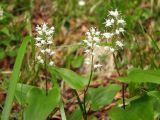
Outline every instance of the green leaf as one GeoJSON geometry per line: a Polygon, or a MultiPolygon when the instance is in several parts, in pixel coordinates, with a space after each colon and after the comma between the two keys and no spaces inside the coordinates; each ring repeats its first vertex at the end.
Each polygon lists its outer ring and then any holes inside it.
{"type": "Polygon", "coordinates": [[[51,72],[52,71],[55,71],[56,70],[65,82],[72,88],[78,90],[83,89],[87,83],[89,78],[81,76],[74,72],[68,69],[62,68],[52,68],[51,72]]]}
{"type": "Polygon", "coordinates": [[[151,91],[147,93],[149,97],[150,96],[153,98],[155,99],[152,99],[153,105],[155,116],[155,117],[160,118],[160,91],[151,91]]]}
{"type": "Polygon", "coordinates": [[[109,111],[109,116],[111,119],[112,120],[154,120],[153,107],[153,105],[151,100],[148,96],[144,96],[134,101],[132,101],[130,106],[126,107],[126,109],[125,110],[121,108],[117,107],[113,108],[109,111]]]}
{"type": "Polygon", "coordinates": [[[82,120],[82,113],[79,107],[75,109],[71,114],[71,116],[70,114],[67,118],[67,120],[75,120],[76,117],[76,120],[82,120]]]}
{"type": "Polygon", "coordinates": [[[79,56],[75,57],[72,61],[72,66],[75,68],[79,68],[82,64],[84,60],[84,56],[79,56]]]}
{"type": "Polygon", "coordinates": [[[1,32],[6,35],[9,36],[10,36],[9,29],[5,27],[4,28],[0,30],[0,32],[1,32]]]}
{"type": "Polygon", "coordinates": [[[16,89],[15,96],[19,104],[26,104],[27,98],[28,100],[27,95],[31,89],[36,88],[37,88],[37,87],[29,85],[18,83],[16,89]]]}
{"type": "Polygon", "coordinates": [[[110,104],[113,100],[116,94],[121,88],[120,86],[116,85],[110,85],[106,87],[92,88],[90,88],[87,95],[87,100],[89,101],[91,105],[91,109],[95,111],[99,109],[105,105],[106,105],[110,104]]]}
{"type": "Polygon", "coordinates": [[[5,56],[5,50],[2,48],[0,48],[0,60],[2,60],[5,56]]]}
{"type": "Polygon", "coordinates": [[[160,91],[151,91],[147,93],[148,95],[156,98],[160,100],[160,91]]]}
{"type": "Polygon", "coordinates": [[[27,101],[28,105],[24,113],[24,120],[45,120],[52,111],[58,104],[60,100],[60,90],[59,92],[58,88],[54,88],[51,90],[50,90],[48,95],[46,96],[44,91],[36,88],[34,88],[29,92],[28,96],[28,100],[27,101]]]}
{"type": "Polygon", "coordinates": [[[20,70],[24,55],[25,54],[27,45],[30,39],[30,37],[25,37],[21,46],[18,52],[18,56],[17,56],[13,70],[13,72],[11,76],[8,90],[6,99],[4,109],[2,113],[1,120],[8,120],[10,111],[12,106],[12,103],[14,96],[16,88],[17,82],[19,80],[19,76],[20,70]]]}
{"type": "Polygon", "coordinates": [[[132,69],[128,74],[128,75],[127,77],[123,77],[117,78],[121,81],[127,83],[132,83],[130,82],[137,83],[148,83],[146,82],[151,83],[155,83],[159,84],[160,82],[160,78],[159,80],[160,76],[160,70],[144,70],[136,69],[132,69]]]}

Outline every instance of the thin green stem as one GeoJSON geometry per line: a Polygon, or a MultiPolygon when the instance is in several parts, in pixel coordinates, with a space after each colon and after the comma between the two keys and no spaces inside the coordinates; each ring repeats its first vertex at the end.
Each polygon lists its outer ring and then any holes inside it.
{"type": "Polygon", "coordinates": [[[76,90],[74,90],[74,92],[76,96],[80,109],[83,115],[84,120],[86,115],[85,114],[85,110],[84,110],[82,101],[81,101],[79,96],[76,90]]]}
{"type": "Polygon", "coordinates": [[[84,91],[84,100],[83,98],[84,108],[85,116],[84,120],[87,120],[87,116],[86,103],[86,95],[90,85],[92,79],[93,71],[93,62],[94,56],[92,54],[91,59],[91,69],[88,83],[86,89],[84,91]]]}
{"type": "Polygon", "coordinates": [[[45,79],[45,83],[46,93],[46,97],[48,94],[48,87],[47,83],[48,85],[47,78],[47,65],[46,52],[45,55],[45,62],[44,60],[45,64],[44,68],[45,67],[44,69],[45,79]]]}
{"type": "MultiPolygon", "coordinates": [[[[122,95],[123,105],[123,109],[125,109],[125,85],[122,81],[122,95]]],[[[116,57],[114,53],[113,52],[114,61],[116,70],[119,76],[121,76],[120,73],[119,69],[118,68],[117,62],[116,61],[116,57]]]]}

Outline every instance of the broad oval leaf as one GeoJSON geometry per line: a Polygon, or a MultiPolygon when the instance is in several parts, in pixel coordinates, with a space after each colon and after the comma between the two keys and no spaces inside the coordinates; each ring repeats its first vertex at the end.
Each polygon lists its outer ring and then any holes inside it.
{"type": "Polygon", "coordinates": [[[136,69],[132,69],[128,74],[128,76],[124,77],[119,77],[118,79],[123,82],[128,83],[132,83],[130,82],[137,83],[155,83],[160,84],[160,70],[144,70],[136,69]]]}
{"type": "Polygon", "coordinates": [[[153,107],[152,101],[148,96],[144,96],[134,101],[132,101],[130,106],[126,107],[125,111],[123,108],[121,108],[117,107],[113,108],[109,111],[109,116],[111,119],[112,120],[154,120],[154,116],[153,107]]]}
{"type": "Polygon", "coordinates": [[[60,75],[64,81],[72,88],[78,90],[80,90],[84,88],[85,86],[86,85],[87,85],[89,78],[82,76],[79,75],[71,70],[63,68],[49,68],[52,74],[55,74],[55,70],[59,73],[59,77],[60,75]]]}
{"type": "Polygon", "coordinates": [[[26,104],[26,102],[28,98],[27,97],[28,92],[29,93],[31,89],[36,88],[37,88],[37,87],[25,84],[18,83],[16,88],[15,97],[17,100],[19,104],[26,104]]]}
{"type": "Polygon", "coordinates": [[[82,113],[79,107],[77,107],[67,118],[67,120],[75,120],[76,117],[76,120],[82,120],[82,113]]]}
{"type": "Polygon", "coordinates": [[[110,85],[106,87],[92,88],[90,88],[87,95],[87,101],[89,101],[91,105],[91,109],[95,111],[99,109],[105,105],[106,105],[110,104],[113,100],[118,91],[122,88],[121,87],[117,85],[110,85]]]}
{"type": "Polygon", "coordinates": [[[27,97],[28,99],[27,101],[28,105],[24,113],[24,120],[45,120],[52,111],[58,104],[60,100],[60,92],[58,88],[52,88],[52,90],[50,90],[48,95],[46,96],[43,90],[35,88],[32,88],[27,97]]]}

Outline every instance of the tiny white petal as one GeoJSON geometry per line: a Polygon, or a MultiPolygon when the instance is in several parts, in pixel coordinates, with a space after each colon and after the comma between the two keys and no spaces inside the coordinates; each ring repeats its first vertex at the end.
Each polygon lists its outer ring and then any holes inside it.
{"type": "Polygon", "coordinates": [[[126,23],[123,19],[119,19],[117,22],[120,24],[125,25],[126,23]]]}
{"type": "Polygon", "coordinates": [[[46,43],[45,40],[41,40],[41,44],[45,44],[46,43]]]}
{"type": "Polygon", "coordinates": [[[117,9],[114,11],[109,11],[109,14],[112,16],[117,18],[119,15],[119,11],[118,13],[117,9]]]}
{"type": "Polygon", "coordinates": [[[91,53],[91,51],[87,49],[88,50],[83,51],[86,53],[89,54],[91,53]]]}
{"type": "Polygon", "coordinates": [[[94,67],[95,69],[100,68],[104,65],[99,64],[95,64],[94,67]]]}
{"type": "Polygon", "coordinates": [[[54,42],[51,41],[47,41],[47,44],[52,44],[54,42]]]}
{"type": "Polygon", "coordinates": [[[36,59],[41,60],[41,56],[40,55],[36,57],[38,58],[36,59]]]}
{"type": "Polygon", "coordinates": [[[120,41],[116,41],[116,45],[122,48],[124,46],[122,42],[120,41]]]}
{"type": "Polygon", "coordinates": [[[117,34],[121,34],[120,33],[119,29],[116,29],[115,33],[117,34]]]}
{"type": "Polygon", "coordinates": [[[52,52],[50,51],[52,50],[47,48],[45,51],[48,53],[52,52]]]}
{"type": "Polygon", "coordinates": [[[99,42],[100,41],[99,37],[93,37],[93,39],[95,42],[99,42]]]}
{"type": "Polygon", "coordinates": [[[111,33],[105,32],[107,33],[103,33],[103,36],[108,39],[112,37],[113,35],[113,33],[111,33]]]}
{"type": "Polygon", "coordinates": [[[54,65],[54,62],[52,61],[50,61],[49,64],[49,65],[53,66],[51,65],[54,65]]]}
{"type": "Polygon", "coordinates": [[[38,47],[39,47],[43,44],[39,43],[34,44],[38,47]]]}
{"type": "Polygon", "coordinates": [[[122,32],[126,31],[122,28],[119,28],[120,33],[121,32],[122,32]]]}
{"type": "Polygon", "coordinates": [[[43,38],[39,37],[34,38],[38,41],[39,41],[43,38]]]}
{"type": "Polygon", "coordinates": [[[54,55],[55,53],[56,52],[52,51],[51,50],[50,55],[54,55]]]}
{"type": "Polygon", "coordinates": [[[45,60],[41,59],[40,58],[39,63],[43,64],[45,62],[43,61],[45,60]]]}
{"type": "Polygon", "coordinates": [[[42,31],[38,31],[37,30],[38,34],[42,35],[44,33],[42,31]]]}
{"type": "Polygon", "coordinates": [[[78,6],[84,6],[85,5],[85,1],[83,0],[79,0],[78,4],[80,5],[78,6]]]}
{"type": "Polygon", "coordinates": [[[45,53],[45,50],[43,49],[42,48],[41,53],[45,53]]]}

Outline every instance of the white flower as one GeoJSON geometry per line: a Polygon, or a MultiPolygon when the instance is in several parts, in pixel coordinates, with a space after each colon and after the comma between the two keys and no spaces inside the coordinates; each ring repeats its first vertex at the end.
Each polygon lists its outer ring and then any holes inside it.
{"type": "Polygon", "coordinates": [[[119,29],[116,29],[115,34],[118,34],[116,35],[120,34],[120,33],[119,29]]]}
{"type": "Polygon", "coordinates": [[[54,65],[54,62],[52,61],[50,61],[49,64],[49,65],[53,66],[51,65],[54,65]]]}
{"type": "Polygon", "coordinates": [[[41,40],[41,44],[45,44],[46,43],[45,40],[41,40]]]}
{"type": "Polygon", "coordinates": [[[54,55],[55,53],[56,52],[52,51],[51,50],[50,55],[54,55]]]}
{"type": "Polygon", "coordinates": [[[45,23],[43,23],[42,26],[41,30],[43,31],[41,32],[46,32],[47,28],[47,24],[45,23]]]}
{"type": "Polygon", "coordinates": [[[113,18],[109,21],[113,24],[115,20],[113,18]]]}
{"type": "Polygon", "coordinates": [[[38,31],[37,30],[38,34],[42,35],[43,32],[42,31],[38,31]]]}
{"type": "Polygon", "coordinates": [[[119,19],[117,22],[119,23],[117,24],[120,24],[125,25],[126,23],[123,19],[119,19]]]}
{"type": "Polygon", "coordinates": [[[41,60],[42,59],[40,55],[36,57],[38,58],[36,59],[41,60]]]}
{"type": "Polygon", "coordinates": [[[126,31],[122,28],[119,28],[119,31],[123,33],[124,32],[126,31]]]}
{"type": "Polygon", "coordinates": [[[48,42],[47,40],[47,44],[52,44],[53,42],[49,40],[48,42]]]}
{"type": "Polygon", "coordinates": [[[48,53],[52,52],[51,51],[51,49],[47,48],[45,51],[48,53]]]}
{"type": "Polygon", "coordinates": [[[93,37],[93,40],[97,42],[101,41],[100,40],[99,37],[93,37]]]}
{"type": "Polygon", "coordinates": [[[112,37],[113,35],[113,33],[105,32],[107,33],[103,33],[103,36],[108,39],[112,37]]]}
{"type": "Polygon", "coordinates": [[[115,49],[111,47],[110,49],[110,53],[111,51],[112,53],[116,50],[115,49]]]}
{"type": "Polygon", "coordinates": [[[86,54],[91,54],[91,51],[88,49],[84,51],[86,54]]]}
{"type": "Polygon", "coordinates": [[[116,41],[116,45],[122,48],[124,46],[122,42],[120,41],[116,41]]]}
{"type": "Polygon", "coordinates": [[[113,25],[114,21],[114,19],[106,19],[105,24],[104,22],[105,26],[105,27],[109,27],[113,25]]]}
{"type": "Polygon", "coordinates": [[[94,48],[99,48],[101,46],[95,43],[93,45],[94,48]]]}
{"type": "Polygon", "coordinates": [[[44,60],[42,58],[41,60],[40,58],[39,63],[44,64],[44,60]]]}
{"type": "Polygon", "coordinates": [[[105,46],[104,49],[112,53],[116,50],[115,49],[111,47],[107,46],[105,46]]]}
{"type": "Polygon", "coordinates": [[[104,65],[99,64],[95,64],[94,67],[95,69],[100,68],[104,65]]]}
{"type": "Polygon", "coordinates": [[[53,34],[54,32],[54,30],[50,30],[52,29],[49,30],[45,32],[47,36],[48,35],[49,36],[53,34]]]}
{"type": "Polygon", "coordinates": [[[85,59],[85,64],[90,65],[91,64],[91,60],[88,58],[85,59]]]}
{"type": "Polygon", "coordinates": [[[85,42],[87,46],[91,47],[92,46],[92,42],[91,44],[88,40],[83,40],[84,44],[85,42]]]}
{"type": "Polygon", "coordinates": [[[37,37],[34,39],[37,39],[35,40],[39,42],[39,41],[43,39],[41,37],[37,37]]]}
{"type": "Polygon", "coordinates": [[[118,28],[120,29],[116,29],[115,33],[118,34],[125,32],[126,31],[122,28],[118,28]]]}
{"type": "Polygon", "coordinates": [[[44,55],[45,51],[44,49],[39,50],[42,52],[40,53],[43,53],[44,55]]]}
{"type": "Polygon", "coordinates": [[[41,47],[41,43],[37,43],[35,44],[37,47],[41,47]]]}
{"type": "Polygon", "coordinates": [[[109,11],[109,14],[112,16],[117,18],[119,15],[119,13],[116,8],[115,11],[109,11]]]}
{"type": "Polygon", "coordinates": [[[85,1],[83,0],[79,0],[78,4],[80,5],[78,6],[84,6],[85,5],[85,1]]]}
{"type": "Polygon", "coordinates": [[[100,34],[100,31],[96,31],[95,34],[97,36],[101,35],[100,34]]]}

